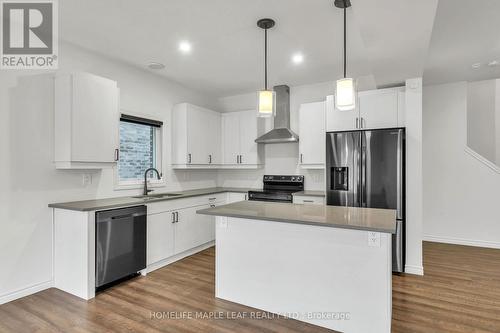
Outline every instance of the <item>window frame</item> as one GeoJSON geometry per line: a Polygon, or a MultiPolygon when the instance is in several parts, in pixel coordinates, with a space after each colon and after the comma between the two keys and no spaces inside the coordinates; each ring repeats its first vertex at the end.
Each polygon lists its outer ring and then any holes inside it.
{"type": "MultiPolygon", "coordinates": [[[[164,144],[165,122],[157,116],[147,114],[143,114],[122,109],[118,121],[120,124],[122,115],[125,115],[143,118],[155,121],[163,122],[162,126],[155,128],[156,132],[154,136],[154,145],[156,150],[154,163],[161,175],[161,179],[151,178],[148,181],[148,188],[160,188],[166,186],[165,173],[164,167],[165,163],[163,146],[164,144]]],[[[143,188],[144,184],[144,179],[124,180],[126,181],[120,180],[119,169],[119,160],[113,168],[114,190],[126,190],[143,188]]],[[[120,126],[118,126],[118,141],[120,145],[120,126]]]]}

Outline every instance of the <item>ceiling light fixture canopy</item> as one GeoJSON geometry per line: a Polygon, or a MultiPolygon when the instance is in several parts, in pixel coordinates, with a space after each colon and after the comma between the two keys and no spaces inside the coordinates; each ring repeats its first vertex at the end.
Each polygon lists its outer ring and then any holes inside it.
{"type": "Polygon", "coordinates": [[[343,78],[336,81],[335,98],[335,102],[337,110],[346,111],[355,109],[356,103],[356,90],[355,79],[347,77],[347,55],[346,46],[347,42],[346,27],[346,9],[351,6],[350,0],[335,0],[334,5],[338,8],[343,9],[344,13],[344,31],[343,54],[343,78]]]}
{"type": "Polygon", "coordinates": [[[258,27],[264,30],[264,63],[265,61],[264,72],[265,76],[264,81],[264,90],[258,91],[258,109],[257,107],[259,117],[271,117],[275,115],[276,97],[274,90],[268,90],[267,55],[267,30],[275,26],[275,21],[269,18],[260,19],[257,23],[258,27]]]}

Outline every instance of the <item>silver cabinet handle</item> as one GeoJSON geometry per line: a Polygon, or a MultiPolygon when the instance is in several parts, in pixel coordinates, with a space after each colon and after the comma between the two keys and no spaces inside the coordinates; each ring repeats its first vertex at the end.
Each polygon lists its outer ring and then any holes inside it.
{"type": "Polygon", "coordinates": [[[362,116],[361,121],[361,128],[366,128],[366,122],[364,118],[362,116]]]}
{"type": "Polygon", "coordinates": [[[191,164],[192,159],[191,155],[192,156],[190,152],[188,155],[188,164],[191,164]]]}
{"type": "Polygon", "coordinates": [[[242,155],[240,155],[240,164],[242,164],[242,155]]]}
{"type": "Polygon", "coordinates": [[[245,194],[244,199],[245,200],[247,200],[247,194],[245,194]]]}
{"type": "Polygon", "coordinates": [[[115,161],[119,161],[120,155],[120,151],[119,149],[115,149],[115,154],[114,159],[115,161]]]}
{"type": "Polygon", "coordinates": [[[175,212],[175,223],[178,223],[179,221],[179,216],[178,212],[175,212]]]}
{"type": "Polygon", "coordinates": [[[300,157],[300,163],[303,163],[303,155],[301,152],[300,157]]]}
{"type": "Polygon", "coordinates": [[[212,162],[212,155],[209,155],[209,164],[213,163],[212,162]]]}
{"type": "Polygon", "coordinates": [[[175,220],[175,212],[172,212],[172,223],[173,223],[177,222],[175,220]]]}
{"type": "Polygon", "coordinates": [[[306,203],[312,203],[315,201],[311,200],[303,200],[303,202],[306,202],[304,203],[308,202],[306,203]]]}
{"type": "Polygon", "coordinates": [[[356,128],[359,128],[359,119],[360,118],[356,117],[356,128]]]}

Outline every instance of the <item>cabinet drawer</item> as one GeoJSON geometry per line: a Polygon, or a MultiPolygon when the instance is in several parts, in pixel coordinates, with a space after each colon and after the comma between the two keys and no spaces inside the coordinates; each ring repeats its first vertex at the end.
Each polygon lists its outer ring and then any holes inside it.
{"type": "Polygon", "coordinates": [[[313,204],[324,205],[325,203],[325,199],[324,197],[314,196],[294,196],[293,199],[293,203],[298,204],[313,204]]]}

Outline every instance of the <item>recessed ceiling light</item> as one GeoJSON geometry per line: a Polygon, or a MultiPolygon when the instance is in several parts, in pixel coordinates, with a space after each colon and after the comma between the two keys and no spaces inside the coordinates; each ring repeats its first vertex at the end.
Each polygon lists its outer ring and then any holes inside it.
{"type": "Polygon", "coordinates": [[[304,58],[303,54],[297,53],[292,56],[292,60],[294,64],[299,64],[303,62],[304,58]]]}
{"type": "Polygon", "coordinates": [[[149,62],[147,65],[148,68],[152,70],[160,70],[165,68],[165,65],[161,63],[155,62],[149,62]]]}
{"type": "Polygon", "coordinates": [[[191,49],[192,49],[191,44],[187,41],[181,41],[179,44],[179,50],[184,53],[190,53],[191,49]]]}
{"type": "Polygon", "coordinates": [[[481,63],[474,63],[474,65],[473,63],[471,67],[474,69],[477,69],[481,67],[481,63]]]}
{"type": "Polygon", "coordinates": [[[488,66],[493,67],[498,66],[500,64],[499,61],[495,60],[494,60],[490,62],[489,61],[488,66]]]}

